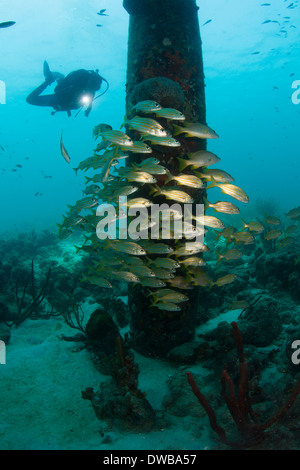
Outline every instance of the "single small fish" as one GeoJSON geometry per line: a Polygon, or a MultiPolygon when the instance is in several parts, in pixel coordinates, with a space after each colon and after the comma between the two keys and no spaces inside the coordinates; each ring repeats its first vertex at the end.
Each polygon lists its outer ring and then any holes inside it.
{"type": "Polygon", "coordinates": [[[133,145],[129,148],[130,152],[137,153],[152,153],[152,148],[143,142],[139,141],[133,141],[133,145]]]}
{"type": "Polygon", "coordinates": [[[209,189],[215,187],[219,187],[223,193],[229,195],[235,199],[236,199],[244,203],[248,203],[249,202],[249,198],[247,194],[240,188],[232,184],[220,184],[215,181],[213,177],[212,178],[212,183],[206,188],[209,189]]]}
{"type": "Polygon", "coordinates": [[[129,182],[150,183],[155,183],[157,182],[156,178],[151,175],[151,174],[144,171],[137,171],[129,168],[123,167],[118,170],[118,175],[122,178],[126,178],[129,182]]]}
{"type": "Polygon", "coordinates": [[[295,242],[295,239],[289,236],[287,237],[286,237],[279,241],[278,249],[282,248],[280,247],[285,247],[289,246],[295,242]]]}
{"type": "Polygon", "coordinates": [[[121,131],[115,130],[106,130],[101,132],[101,135],[103,139],[108,141],[118,146],[125,147],[132,147],[134,144],[132,139],[127,135],[121,131]]]}
{"type": "Polygon", "coordinates": [[[166,188],[160,188],[158,186],[151,190],[151,193],[155,196],[163,195],[168,199],[174,200],[178,202],[185,203],[193,203],[194,201],[192,197],[188,194],[182,191],[180,191],[175,189],[164,187],[166,188]]]}
{"type": "Polygon", "coordinates": [[[162,289],[158,291],[157,291],[152,294],[153,298],[157,301],[167,302],[176,303],[174,304],[185,302],[189,300],[189,298],[185,295],[171,289],[162,289]]]}
{"type": "MultiPolygon", "coordinates": [[[[217,218],[213,216],[208,216],[204,215],[203,218],[204,226],[210,227],[212,228],[221,229],[225,228],[224,223],[220,220],[217,218]]],[[[195,220],[198,220],[196,219],[198,218],[194,217],[195,220]]]]}
{"type": "Polygon", "coordinates": [[[145,241],[142,245],[145,250],[148,254],[170,254],[174,251],[172,247],[166,244],[162,243],[157,243],[149,241],[145,241]]]}
{"type": "Polygon", "coordinates": [[[8,21],[4,22],[1,22],[0,24],[0,28],[7,28],[12,26],[17,22],[13,21],[8,21]]]}
{"type": "Polygon", "coordinates": [[[101,278],[97,276],[87,276],[83,275],[83,279],[82,280],[83,282],[86,281],[96,285],[100,287],[107,288],[112,288],[112,284],[104,278],[101,278]]]}
{"type": "Polygon", "coordinates": [[[155,273],[150,269],[146,266],[140,266],[132,265],[128,268],[129,270],[129,271],[134,273],[134,274],[140,278],[141,277],[155,277],[155,273]]]}
{"type": "Polygon", "coordinates": [[[214,285],[216,285],[220,287],[231,283],[235,281],[237,277],[237,275],[233,274],[228,274],[226,275],[221,277],[216,280],[213,284],[214,285]]]}
{"type": "Polygon", "coordinates": [[[272,230],[266,233],[264,238],[267,240],[272,240],[276,239],[282,235],[282,232],[278,230],[272,230]]]}
{"type": "Polygon", "coordinates": [[[146,113],[148,112],[151,113],[159,110],[162,109],[161,105],[158,103],[152,100],[144,100],[139,102],[131,108],[131,110],[140,111],[146,113]]]}
{"type": "Polygon", "coordinates": [[[192,282],[194,286],[195,285],[203,287],[209,287],[213,285],[213,282],[209,275],[201,268],[194,274],[192,282]]]}
{"type": "Polygon", "coordinates": [[[63,143],[62,136],[62,132],[61,134],[60,145],[61,153],[66,162],[70,163],[71,160],[67,151],[63,143]]]}
{"type": "Polygon", "coordinates": [[[155,135],[143,135],[142,138],[143,141],[148,141],[153,144],[156,145],[171,147],[177,147],[181,146],[180,142],[175,139],[172,137],[168,136],[164,137],[160,137],[155,135]]]}
{"type": "Polygon", "coordinates": [[[106,9],[102,9],[98,12],[97,13],[98,15],[103,16],[109,16],[109,15],[105,13],[106,9]]]}
{"type": "Polygon", "coordinates": [[[242,220],[243,225],[243,229],[249,228],[248,229],[251,231],[258,233],[262,233],[265,229],[263,225],[259,222],[254,221],[252,222],[247,223],[242,220]]]}
{"type": "Polygon", "coordinates": [[[87,209],[95,206],[99,204],[99,200],[94,197],[87,196],[77,201],[74,206],[68,205],[66,206],[69,207],[71,211],[78,212],[79,212],[83,209],[87,209]]]}
{"type": "Polygon", "coordinates": [[[150,207],[153,203],[147,199],[145,198],[139,197],[141,198],[136,198],[129,200],[127,200],[127,207],[130,208],[137,208],[150,207]]]}
{"type": "Polygon", "coordinates": [[[154,307],[160,309],[158,310],[175,311],[180,311],[181,309],[177,304],[173,303],[163,302],[158,302],[160,303],[156,303],[149,306],[152,307],[154,307]]]}
{"type": "Polygon", "coordinates": [[[81,216],[77,213],[75,213],[68,216],[63,216],[63,220],[62,224],[57,224],[59,228],[59,232],[61,232],[63,229],[75,226],[75,225],[79,224],[85,220],[84,217],[81,216]]]}
{"type": "Polygon", "coordinates": [[[149,163],[150,164],[144,164],[142,167],[136,164],[132,164],[132,168],[135,170],[141,170],[141,169],[146,172],[151,174],[152,175],[163,175],[167,173],[167,171],[165,167],[161,165],[157,164],[153,164],[149,163]]]}
{"type": "Polygon", "coordinates": [[[168,280],[168,284],[169,284],[174,287],[183,290],[191,290],[194,288],[192,284],[191,285],[191,280],[192,279],[181,276],[175,276],[175,278],[170,280],[168,280]]]}
{"type": "Polygon", "coordinates": [[[84,189],[86,190],[83,190],[83,194],[88,195],[90,194],[93,195],[97,194],[100,190],[100,186],[99,186],[95,184],[91,184],[84,189]]]}
{"type": "Polygon", "coordinates": [[[183,246],[181,246],[175,249],[174,254],[175,255],[179,257],[184,256],[189,256],[197,254],[197,253],[206,251],[205,245],[202,245],[202,246],[195,243],[191,243],[189,244],[187,243],[183,246]]]}
{"type": "Polygon", "coordinates": [[[240,250],[236,249],[232,249],[227,251],[223,254],[222,254],[217,251],[216,252],[218,255],[217,265],[222,259],[225,259],[227,261],[239,259],[243,254],[240,250]]]}
{"type": "Polygon", "coordinates": [[[148,134],[161,137],[166,137],[167,133],[163,126],[154,119],[137,116],[133,117],[135,118],[129,119],[125,118],[124,122],[121,127],[126,125],[130,128],[136,130],[144,135],[148,135],[148,134]]]}
{"type": "Polygon", "coordinates": [[[105,197],[109,200],[114,200],[120,198],[118,197],[123,197],[128,196],[136,192],[138,189],[137,187],[129,185],[128,185],[121,187],[113,192],[114,193],[110,193],[105,197]]]}
{"type": "Polygon", "coordinates": [[[161,108],[160,110],[156,110],[155,113],[156,116],[160,118],[163,118],[173,120],[184,120],[186,119],[183,113],[175,109],[171,108],[161,108]]]}
{"type": "Polygon", "coordinates": [[[165,287],[166,285],[167,284],[163,281],[159,279],[155,278],[144,278],[140,279],[140,284],[145,287],[156,288],[161,287],[165,287]]]}
{"type": "Polygon", "coordinates": [[[233,239],[235,244],[239,244],[248,245],[254,243],[254,237],[250,232],[244,231],[246,232],[236,232],[231,235],[231,239],[233,239]]]}
{"type": "Polygon", "coordinates": [[[215,202],[217,203],[210,203],[204,196],[203,200],[204,202],[204,206],[205,210],[211,208],[216,212],[231,214],[238,214],[240,213],[240,209],[232,203],[231,202],[219,201],[215,202]]]}
{"type": "Polygon", "coordinates": [[[290,210],[286,215],[288,217],[292,219],[297,219],[300,215],[300,206],[299,206],[295,208],[290,210]]]}
{"type": "Polygon", "coordinates": [[[140,281],[140,279],[136,275],[131,272],[123,271],[112,271],[111,274],[114,277],[118,279],[122,280],[126,282],[130,282],[139,283],[140,281]]]}
{"type": "Polygon", "coordinates": [[[212,19],[207,20],[204,24],[203,22],[202,26],[203,26],[210,23],[211,21],[212,23],[212,19]]]}
{"type": "Polygon", "coordinates": [[[205,180],[206,181],[212,181],[213,178],[217,183],[230,183],[234,181],[234,178],[229,174],[223,170],[217,169],[206,169],[201,172],[194,171],[194,174],[198,176],[200,178],[205,180]]]}
{"type": "Polygon", "coordinates": [[[185,122],[183,127],[173,124],[173,128],[175,132],[173,134],[175,135],[184,134],[188,137],[194,137],[204,139],[214,139],[219,138],[218,134],[212,129],[209,127],[199,123],[185,122]]]}
{"type": "Polygon", "coordinates": [[[122,253],[126,253],[130,255],[139,256],[144,255],[147,253],[146,252],[139,244],[132,242],[120,240],[106,240],[106,244],[105,248],[110,248],[114,250],[118,251],[122,253]]]}
{"type": "Polygon", "coordinates": [[[285,231],[285,234],[288,236],[292,235],[294,233],[298,230],[298,226],[296,225],[291,225],[287,227],[285,231]]]}
{"type": "Polygon", "coordinates": [[[256,52],[252,52],[251,55],[256,55],[260,54],[260,51],[254,51],[256,52]]]}
{"type": "Polygon", "coordinates": [[[175,277],[173,273],[169,270],[161,268],[153,267],[152,269],[154,273],[156,278],[164,280],[172,279],[175,277]]]}
{"type": "Polygon", "coordinates": [[[180,185],[182,185],[195,188],[203,188],[204,184],[201,179],[196,176],[193,175],[181,174],[177,176],[173,176],[170,172],[168,172],[168,176],[165,182],[165,184],[169,183],[170,181],[174,180],[180,185]]]}
{"type": "Polygon", "coordinates": [[[147,259],[149,265],[154,265],[164,269],[176,269],[181,266],[180,265],[177,261],[170,258],[157,258],[153,260],[150,260],[148,257],[147,259]]]}
{"type": "Polygon", "coordinates": [[[280,225],[281,223],[280,219],[277,218],[273,216],[269,216],[265,215],[265,219],[266,223],[268,223],[270,225],[280,225]]]}
{"type": "Polygon", "coordinates": [[[190,153],[187,154],[189,160],[185,160],[178,157],[179,165],[179,171],[181,171],[187,167],[188,166],[192,166],[193,169],[201,167],[206,167],[214,164],[220,161],[220,158],[216,155],[211,152],[205,151],[206,150],[201,150],[196,152],[190,153]]]}
{"type": "Polygon", "coordinates": [[[206,264],[204,260],[195,256],[187,258],[183,259],[185,260],[180,261],[180,264],[182,264],[186,266],[196,267],[203,266],[206,264]]]}

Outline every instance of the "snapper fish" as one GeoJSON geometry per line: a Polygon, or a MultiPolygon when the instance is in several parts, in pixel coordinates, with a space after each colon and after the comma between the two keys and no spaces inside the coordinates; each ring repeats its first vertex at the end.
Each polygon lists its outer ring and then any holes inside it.
{"type": "Polygon", "coordinates": [[[173,135],[177,135],[184,134],[188,137],[194,137],[204,139],[215,139],[219,138],[218,134],[212,129],[209,127],[203,124],[199,123],[194,123],[185,121],[184,126],[185,127],[183,127],[173,124],[173,128],[174,130],[173,135]]]}
{"type": "Polygon", "coordinates": [[[217,265],[222,259],[225,259],[227,261],[239,259],[243,254],[240,250],[236,249],[232,249],[227,251],[223,254],[222,254],[217,251],[216,252],[218,255],[217,265]]]}
{"type": "Polygon", "coordinates": [[[194,169],[201,167],[206,167],[214,164],[220,161],[220,158],[216,155],[211,152],[203,150],[201,150],[196,152],[187,154],[188,160],[183,159],[178,157],[177,159],[179,162],[179,171],[181,171],[187,167],[187,166],[191,166],[194,169]]]}
{"type": "Polygon", "coordinates": [[[206,188],[209,189],[215,187],[219,187],[223,193],[229,195],[235,199],[236,199],[244,203],[248,203],[249,202],[249,198],[247,194],[240,188],[239,187],[232,184],[221,184],[216,182],[212,176],[212,183],[206,188]]]}
{"type": "Polygon", "coordinates": [[[134,105],[131,109],[131,111],[134,110],[138,112],[148,113],[152,113],[161,109],[162,109],[161,105],[158,103],[152,100],[143,100],[134,105]]]}
{"type": "Polygon", "coordinates": [[[140,280],[140,284],[145,287],[153,288],[164,287],[166,286],[166,284],[163,280],[155,278],[151,277],[153,278],[141,278],[140,280]]]}
{"type": "Polygon", "coordinates": [[[231,214],[239,214],[240,212],[239,208],[237,206],[230,202],[220,201],[215,202],[217,203],[210,203],[205,197],[203,198],[204,204],[204,208],[205,210],[211,208],[216,212],[231,214]]]}
{"type": "Polygon", "coordinates": [[[189,299],[187,296],[172,289],[161,289],[152,293],[151,292],[152,297],[156,300],[162,301],[163,302],[180,303],[188,301],[189,299]]]}
{"type": "Polygon", "coordinates": [[[104,249],[110,248],[114,250],[122,253],[126,253],[130,255],[139,256],[144,255],[147,253],[146,252],[140,245],[136,243],[123,240],[106,240],[106,244],[104,247],[104,249]]]}
{"type": "Polygon", "coordinates": [[[155,177],[145,171],[137,171],[133,169],[130,169],[122,167],[118,171],[119,176],[122,178],[126,178],[129,182],[150,183],[156,183],[157,181],[155,177]]]}
{"type": "MultiPolygon", "coordinates": [[[[133,141],[133,145],[130,148],[130,152],[137,153],[152,153],[152,148],[143,142],[139,141],[133,141]]],[[[128,147],[124,147],[125,150],[128,150],[128,147]]],[[[121,148],[123,149],[122,146],[121,148]]]]}
{"type": "Polygon", "coordinates": [[[175,109],[171,108],[161,108],[160,110],[156,110],[155,113],[156,116],[160,118],[163,118],[173,120],[185,120],[185,117],[183,113],[175,109]]]}
{"type": "Polygon", "coordinates": [[[148,135],[144,134],[146,135],[142,135],[142,141],[148,141],[152,144],[157,145],[171,147],[180,147],[181,145],[179,141],[170,136],[161,137],[156,135],[148,135]]]}
{"type": "Polygon", "coordinates": [[[277,218],[273,216],[269,216],[265,215],[265,222],[270,225],[280,225],[281,223],[280,219],[277,218]]]}
{"type": "Polygon", "coordinates": [[[231,283],[235,281],[236,280],[238,276],[234,274],[228,274],[226,275],[221,277],[216,280],[212,285],[215,285],[220,287],[231,283]]]}
{"type": "Polygon", "coordinates": [[[152,188],[150,192],[150,194],[154,194],[154,196],[158,196],[163,195],[168,199],[174,200],[178,202],[185,203],[193,203],[194,201],[192,197],[188,194],[186,192],[166,187],[165,188],[161,188],[157,186],[153,188],[152,188]]]}
{"type": "Polygon", "coordinates": [[[107,280],[104,278],[103,278],[96,276],[89,276],[83,275],[82,282],[86,281],[96,285],[100,287],[107,288],[112,288],[112,284],[107,280]]]}
{"type": "Polygon", "coordinates": [[[201,179],[200,179],[196,176],[193,175],[181,174],[177,176],[173,176],[169,171],[167,172],[168,176],[165,182],[165,184],[169,183],[170,181],[174,180],[180,185],[182,185],[195,188],[203,188],[204,184],[201,179]]]}
{"type": "Polygon", "coordinates": [[[282,235],[282,232],[278,230],[271,230],[266,233],[264,238],[267,240],[272,240],[276,239],[282,235]]]}
{"type": "Polygon", "coordinates": [[[300,206],[290,210],[290,211],[285,215],[291,219],[298,219],[296,218],[300,217],[300,206]]]}
{"type": "Polygon", "coordinates": [[[176,303],[166,302],[161,301],[161,302],[151,304],[150,307],[155,307],[159,309],[159,310],[174,311],[180,311],[181,309],[176,303]]]}
{"type": "Polygon", "coordinates": [[[141,166],[136,164],[132,164],[132,168],[135,170],[142,170],[153,175],[163,175],[167,173],[167,171],[165,167],[161,165],[155,163],[155,164],[148,163],[141,166]]]}
{"type": "Polygon", "coordinates": [[[63,157],[67,163],[70,163],[71,161],[70,157],[63,143],[62,134],[61,132],[60,147],[61,153],[63,157]]]}
{"type": "Polygon", "coordinates": [[[146,118],[138,116],[135,116],[135,117],[129,120],[130,119],[125,118],[124,122],[121,127],[125,126],[126,125],[130,128],[135,130],[143,134],[148,134],[157,136],[161,137],[165,137],[167,136],[167,132],[160,123],[159,123],[155,120],[150,118],[146,118]]]}
{"type": "Polygon", "coordinates": [[[128,135],[121,131],[117,130],[105,130],[100,133],[100,134],[104,140],[108,141],[115,145],[128,148],[134,146],[134,142],[133,141],[128,135]]]}
{"type": "Polygon", "coordinates": [[[249,232],[245,231],[240,231],[242,232],[236,232],[231,235],[231,239],[235,240],[234,241],[234,244],[242,244],[246,245],[254,243],[254,239],[253,235],[249,232]]]}
{"type": "Polygon", "coordinates": [[[249,228],[248,229],[251,231],[258,233],[262,233],[265,229],[263,225],[259,222],[255,222],[257,221],[247,223],[242,220],[243,225],[243,229],[249,228]]]}
{"type": "Polygon", "coordinates": [[[74,206],[68,205],[66,206],[73,212],[79,212],[84,209],[88,209],[94,207],[99,204],[98,199],[97,199],[94,197],[87,196],[77,201],[74,206]]]}
{"type": "Polygon", "coordinates": [[[234,178],[229,174],[223,170],[217,169],[204,169],[203,172],[198,172],[194,171],[194,174],[198,176],[206,181],[213,181],[213,180],[218,183],[230,183],[234,181],[234,178]]]}

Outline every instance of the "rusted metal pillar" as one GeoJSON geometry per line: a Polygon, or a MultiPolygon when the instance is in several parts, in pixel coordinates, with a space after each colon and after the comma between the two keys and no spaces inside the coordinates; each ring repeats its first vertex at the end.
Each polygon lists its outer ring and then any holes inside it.
{"type": "MultiPolygon", "coordinates": [[[[154,100],[164,107],[174,108],[183,112],[187,121],[206,123],[205,110],[204,78],[202,52],[196,0],[124,0],[123,5],[130,15],[128,49],[126,96],[126,108],[128,113],[132,105],[143,100],[154,100]]],[[[166,312],[150,307],[145,288],[139,287],[129,288],[129,304],[131,315],[131,330],[134,348],[143,354],[159,357],[165,357],[171,348],[193,339],[195,330],[195,319],[198,297],[197,288],[183,291],[189,296],[189,301],[181,305],[181,312],[166,312]]],[[[174,174],[178,174],[178,162],[176,157],[183,157],[186,153],[206,148],[206,140],[179,138],[182,146],[175,148],[167,147],[153,148],[153,155],[157,158],[174,174]]],[[[203,191],[184,187],[184,191],[189,193],[196,203],[202,202],[203,191]]],[[[131,156],[131,161],[135,161],[139,158],[136,154],[131,156]]],[[[160,186],[164,184],[164,178],[157,180],[160,186]]],[[[165,202],[156,198],[158,203],[165,202]]],[[[172,123],[169,128],[172,132],[172,123]]]]}

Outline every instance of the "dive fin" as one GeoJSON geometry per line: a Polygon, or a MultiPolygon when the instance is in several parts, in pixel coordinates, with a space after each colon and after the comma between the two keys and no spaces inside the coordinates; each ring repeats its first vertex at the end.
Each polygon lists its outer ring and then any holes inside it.
{"type": "Polygon", "coordinates": [[[43,71],[45,79],[49,85],[50,84],[53,83],[55,80],[51,71],[50,70],[49,66],[47,61],[44,61],[43,66],[43,71]]]}

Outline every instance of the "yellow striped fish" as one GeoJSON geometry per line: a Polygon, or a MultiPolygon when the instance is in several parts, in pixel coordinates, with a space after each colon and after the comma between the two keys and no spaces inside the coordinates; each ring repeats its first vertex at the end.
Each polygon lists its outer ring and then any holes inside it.
{"type": "Polygon", "coordinates": [[[156,121],[150,118],[146,118],[138,116],[133,117],[135,118],[130,119],[126,119],[121,127],[127,125],[132,129],[136,130],[141,133],[145,134],[156,135],[154,136],[166,137],[167,133],[163,126],[156,121]]]}

